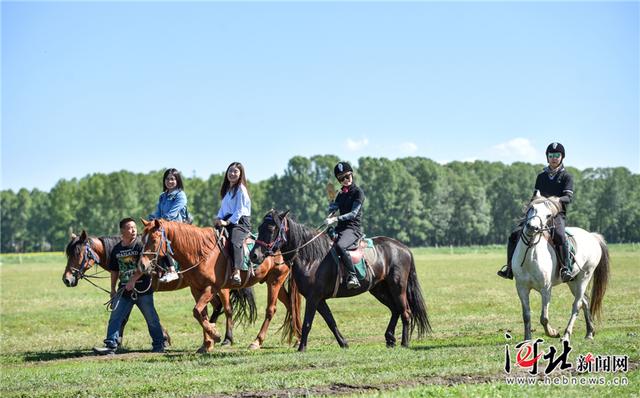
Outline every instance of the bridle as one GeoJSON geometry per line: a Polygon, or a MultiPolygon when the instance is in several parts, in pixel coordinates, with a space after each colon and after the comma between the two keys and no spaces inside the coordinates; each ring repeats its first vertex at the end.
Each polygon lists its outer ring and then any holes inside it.
{"type": "Polygon", "coordinates": [[[91,240],[92,239],[88,238],[85,243],[84,248],[84,254],[79,268],[74,267],[70,267],[71,271],[73,277],[77,279],[78,281],[83,279],[95,287],[108,293],[110,292],[94,283],[91,279],[99,279],[110,278],[107,276],[98,276],[99,273],[104,271],[97,272],[93,275],[85,275],[85,272],[91,268],[100,265],[100,261],[99,257],[91,247],[91,240]],[[88,265],[89,261],[93,261],[93,263],[88,265]]]}
{"type": "MultiPolygon", "coordinates": [[[[164,227],[163,225],[160,229],[161,235],[161,239],[156,251],[143,251],[141,255],[154,255],[154,257],[151,261],[151,263],[154,268],[159,267],[158,261],[160,257],[165,257],[168,253],[172,255],[174,254],[173,250],[171,246],[171,241],[167,237],[164,227]],[[167,243],[164,246],[163,243],[167,243]],[[163,247],[165,248],[163,251],[163,247]]],[[[142,238],[145,249],[148,242],[148,234],[144,233],[146,234],[142,238]]]]}
{"type": "MultiPolygon", "coordinates": [[[[271,215],[267,215],[264,221],[272,220],[278,227],[278,236],[270,244],[261,240],[255,240],[256,245],[267,249],[265,255],[270,256],[274,256],[276,252],[280,250],[282,245],[287,242],[287,236],[289,229],[287,217],[283,217],[282,221],[278,224],[271,215]]],[[[295,252],[297,256],[298,251],[308,245],[327,231],[328,225],[324,228],[320,228],[318,233],[308,241],[296,248],[279,253],[283,256],[295,252]]]]}
{"type": "MultiPolygon", "coordinates": [[[[551,231],[555,228],[552,222],[550,227],[548,222],[544,223],[541,217],[537,213],[536,207],[531,207],[529,212],[533,211],[533,215],[528,215],[523,227],[520,233],[520,240],[529,248],[533,247],[539,242],[542,237],[544,232],[551,231]],[[529,232],[527,226],[531,220],[538,218],[542,227],[537,230],[529,232]]],[[[549,201],[544,201],[545,206],[549,207],[549,201]]]]}

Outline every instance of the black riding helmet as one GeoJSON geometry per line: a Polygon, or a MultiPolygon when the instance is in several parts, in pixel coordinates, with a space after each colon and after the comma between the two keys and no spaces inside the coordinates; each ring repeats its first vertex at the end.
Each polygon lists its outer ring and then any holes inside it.
{"type": "Polygon", "coordinates": [[[345,162],[339,162],[334,168],[334,174],[336,178],[341,175],[345,174],[349,172],[353,172],[353,170],[349,163],[345,162]]]}
{"type": "Polygon", "coordinates": [[[561,153],[563,161],[565,157],[565,149],[563,145],[557,142],[552,142],[554,143],[549,144],[547,148],[546,149],[545,155],[547,155],[550,153],[561,153]]]}

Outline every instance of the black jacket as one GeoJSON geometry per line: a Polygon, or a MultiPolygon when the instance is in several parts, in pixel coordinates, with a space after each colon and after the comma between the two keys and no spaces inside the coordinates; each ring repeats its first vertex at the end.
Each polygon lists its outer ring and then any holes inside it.
{"type": "Polygon", "coordinates": [[[566,210],[568,205],[572,200],[574,192],[572,176],[565,170],[564,166],[561,166],[560,170],[553,174],[550,171],[548,167],[545,167],[544,171],[537,176],[535,186],[535,190],[539,190],[541,195],[545,197],[557,196],[563,204],[562,214],[566,214],[566,210]]]}

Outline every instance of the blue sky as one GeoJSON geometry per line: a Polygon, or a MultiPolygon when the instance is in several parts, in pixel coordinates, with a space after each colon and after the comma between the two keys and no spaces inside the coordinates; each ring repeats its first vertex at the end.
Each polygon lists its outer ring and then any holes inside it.
{"type": "Polygon", "coordinates": [[[566,164],[580,168],[623,166],[640,173],[639,2],[555,2],[353,3],[253,2],[249,3],[55,2],[12,3],[2,1],[2,189],[51,189],[59,179],[80,178],[90,173],[126,170],[141,172],[176,167],[187,176],[221,173],[232,160],[244,162],[249,180],[258,181],[283,172],[288,160],[296,155],[334,154],[352,162],[363,156],[386,157],[422,156],[444,163],[454,160],[524,161],[543,164],[546,144],[558,140],[567,148],[566,164]]]}

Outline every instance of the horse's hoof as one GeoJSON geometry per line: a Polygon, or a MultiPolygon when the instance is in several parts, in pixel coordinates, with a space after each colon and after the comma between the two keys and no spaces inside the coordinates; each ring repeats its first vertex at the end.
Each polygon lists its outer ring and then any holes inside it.
{"type": "Polygon", "coordinates": [[[204,345],[200,347],[196,352],[196,353],[201,354],[207,353],[208,352],[205,346],[204,345]]]}
{"type": "Polygon", "coordinates": [[[386,342],[386,347],[389,348],[395,348],[396,344],[395,342],[386,342]]]}
{"type": "Polygon", "coordinates": [[[231,346],[233,343],[230,339],[226,338],[222,341],[221,346],[231,346]]]}
{"type": "Polygon", "coordinates": [[[590,333],[586,335],[585,338],[587,340],[592,340],[594,339],[594,335],[591,333],[590,333]]]}
{"type": "Polygon", "coordinates": [[[256,340],[250,344],[248,348],[251,350],[259,350],[261,347],[260,343],[256,340]]]}

